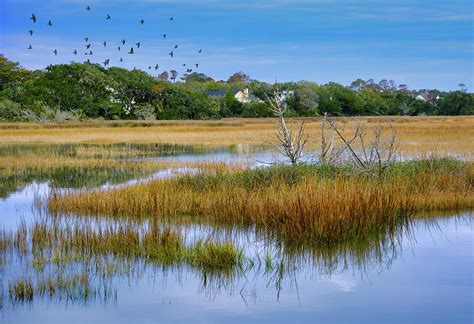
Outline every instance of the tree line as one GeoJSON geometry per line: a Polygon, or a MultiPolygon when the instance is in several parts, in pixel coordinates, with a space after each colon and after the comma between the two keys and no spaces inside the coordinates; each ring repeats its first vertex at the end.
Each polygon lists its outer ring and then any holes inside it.
{"type": "MultiPolygon", "coordinates": [[[[43,70],[30,71],[0,54],[0,121],[34,121],[80,119],[216,119],[228,117],[269,117],[273,114],[266,101],[266,94],[275,92],[275,85],[253,80],[243,72],[234,73],[228,80],[217,81],[202,73],[185,74],[179,80],[176,71],[164,72],[156,78],[141,70],[129,70],[117,67],[105,68],[97,64],[77,63],[51,65],[43,70]],[[241,103],[235,97],[233,91],[248,88],[258,99],[248,103],[241,103]],[[207,91],[222,91],[225,95],[217,97],[208,96],[207,91]]],[[[468,92],[464,85],[460,84],[460,90],[449,92],[434,90],[409,90],[406,85],[397,85],[394,81],[388,80],[375,81],[358,79],[348,86],[332,82],[322,85],[306,81],[281,83],[277,85],[288,116],[317,116],[327,113],[336,116],[387,115],[474,115],[474,94],[468,92]],[[419,94],[429,94],[428,100],[420,100],[419,94]]]]}

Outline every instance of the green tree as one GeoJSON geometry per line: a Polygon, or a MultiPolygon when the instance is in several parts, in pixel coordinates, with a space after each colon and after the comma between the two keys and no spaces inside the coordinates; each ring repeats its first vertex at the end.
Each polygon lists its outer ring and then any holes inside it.
{"type": "Polygon", "coordinates": [[[0,92],[9,86],[31,79],[32,73],[27,70],[22,68],[19,63],[11,61],[5,58],[3,54],[0,54],[0,92]]]}
{"type": "Polygon", "coordinates": [[[200,83],[210,82],[214,82],[214,80],[203,73],[200,73],[194,72],[190,74],[185,74],[181,79],[187,83],[195,82],[200,83]]]}
{"type": "Polygon", "coordinates": [[[465,84],[463,83],[459,83],[458,86],[459,87],[461,92],[467,92],[467,88],[465,84]]]}
{"type": "Polygon", "coordinates": [[[158,119],[190,119],[194,120],[199,119],[208,119],[217,117],[218,113],[218,106],[209,99],[202,93],[194,91],[182,89],[174,86],[169,86],[161,93],[161,104],[163,108],[158,114],[158,119]]]}
{"type": "Polygon", "coordinates": [[[456,91],[450,93],[440,100],[438,107],[438,113],[442,115],[474,115],[474,94],[470,93],[466,93],[461,91],[456,91]]]}
{"type": "Polygon", "coordinates": [[[379,93],[366,89],[362,89],[356,93],[360,97],[363,102],[364,112],[365,114],[374,115],[386,115],[389,109],[389,106],[385,100],[381,97],[379,93]]]}
{"type": "Polygon", "coordinates": [[[308,82],[299,82],[296,86],[295,90],[290,91],[286,90],[281,90],[280,92],[283,97],[286,97],[286,101],[288,108],[294,111],[297,115],[302,116],[313,116],[318,115],[319,111],[319,99],[318,86],[316,83],[308,82]]]}
{"type": "Polygon", "coordinates": [[[364,102],[360,96],[355,92],[339,84],[331,82],[323,87],[320,97],[320,108],[321,112],[329,112],[336,115],[338,114],[349,115],[360,115],[364,113],[364,102]]]}
{"type": "Polygon", "coordinates": [[[225,96],[224,103],[225,107],[224,109],[228,111],[233,115],[231,116],[239,116],[242,114],[243,110],[243,106],[235,97],[234,93],[230,91],[227,91],[225,96]]]}
{"type": "Polygon", "coordinates": [[[247,103],[243,104],[243,109],[242,116],[248,118],[272,117],[274,116],[267,103],[259,102],[254,102],[250,103],[247,103]]]}
{"type": "Polygon", "coordinates": [[[108,111],[111,105],[109,86],[114,82],[99,65],[73,63],[48,66],[44,72],[37,73],[33,79],[23,83],[21,87],[17,87],[16,91],[11,91],[9,95],[13,100],[34,111],[39,113],[46,108],[57,111],[62,110],[77,113],[82,113],[89,117],[96,117],[103,116],[105,111],[108,111]]]}
{"type": "Polygon", "coordinates": [[[249,75],[248,75],[243,72],[239,72],[235,73],[231,76],[229,78],[227,82],[230,83],[248,83],[250,82],[250,78],[249,75]]]}
{"type": "Polygon", "coordinates": [[[149,103],[153,97],[152,88],[156,81],[152,76],[140,70],[134,70],[130,71],[122,68],[113,67],[108,70],[108,74],[113,78],[115,84],[112,89],[110,89],[113,94],[114,99],[121,103],[123,108],[124,117],[134,117],[134,109],[135,105],[149,103]]]}
{"type": "Polygon", "coordinates": [[[178,75],[178,72],[175,70],[171,70],[170,72],[171,76],[170,78],[173,82],[177,82],[176,81],[178,75]]]}
{"type": "Polygon", "coordinates": [[[363,89],[366,86],[367,82],[359,78],[351,83],[350,88],[355,91],[363,89]]]}
{"type": "Polygon", "coordinates": [[[164,81],[168,81],[169,77],[169,73],[166,71],[165,71],[161,73],[158,77],[159,80],[164,81]]]}

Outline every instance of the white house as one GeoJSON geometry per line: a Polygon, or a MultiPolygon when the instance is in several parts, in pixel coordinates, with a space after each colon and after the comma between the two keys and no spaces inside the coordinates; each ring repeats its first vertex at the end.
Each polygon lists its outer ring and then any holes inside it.
{"type": "Polygon", "coordinates": [[[425,93],[421,93],[416,96],[415,99],[420,100],[426,102],[432,102],[440,99],[440,97],[439,95],[435,97],[436,96],[432,93],[424,92],[425,93]]]}
{"type": "MultiPolygon", "coordinates": [[[[263,102],[259,98],[252,94],[250,92],[248,88],[242,90],[232,91],[231,92],[238,102],[242,103],[263,102]]],[[[207,91],[207,96],[212,97],[223,97],[225,96],[227,92],[225,91],[209,91],[208,93],[207,91]]]]}

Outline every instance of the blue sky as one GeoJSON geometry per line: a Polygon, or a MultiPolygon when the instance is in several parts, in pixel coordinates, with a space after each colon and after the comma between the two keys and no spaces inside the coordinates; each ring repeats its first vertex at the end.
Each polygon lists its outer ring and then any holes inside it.
{"type": "Polygon", "coordinates": [[[160,71],[174,68],[183,73],[182,64],[200,64],[199,71],[218,79],[227,79],[232,72],[243,71],[255,79],[271,82],[307,80],[322,83],[332,81],[347,84],[358,78],[379,80],[384,78],[407,84],[411,88],[435,88],[447,90],[455,89],[461,81],[472,91],[474,87],[473,74],[473,0],[356,0],[200,0],[136,0],[132,1],[110,0],[0,0],[0,52],[30,69],[43,68],[49,64],[86,60],[84,36],[91,38],[94,63],[110,58],[112,65],[145,69],[150,65],[160,64],[160,71]],[[140,41],[142,46],[133,56],[126,54],[132,44],[140,41]],[[167,55],[175,44],[179,45],[173,60],[167,55]],[[124,37],[127,43],[120,53],[116,48],[124,37]],[[34,25],[29,18],[33,12],[39,21],[34,25]],[[75,48],[79,51],[78,57],[71,54],[75,48]],[[53,27],[47,27],[48,20],[53,20],[53,27]],[[86,4],[93,8],[89,13],[85,9],[86,4]],[[111,20],[105,21],[106,14],[113,16],[111,20]],[[27,34],[30,29],[34,30],[34,36],[27,34]],[[163,32],[169,35],[165,41],[162,36],[163,32]],[[104,40],[108,43],[105,49],[101,44],[104,40]],[[140,26],[139,21],[143,17],[145,24],[140,26]],[[51,52],[58,49],[58,57],[51,52]],[[29,43],[34,47],[27,51],[29,43]],[[171,15],[176,20],[169,22],[171,15]],[[118,62],[121,56],[125,63],[118,62]],[[203,54],[196,53],[203,48],[203,54]]]}

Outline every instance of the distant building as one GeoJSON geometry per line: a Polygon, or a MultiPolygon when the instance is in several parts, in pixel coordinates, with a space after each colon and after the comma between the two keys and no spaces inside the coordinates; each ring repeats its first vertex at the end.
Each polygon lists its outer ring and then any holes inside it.
{"type": "Polygon", "coordinates": [[[421,93],[416,96],[415,99],[420,100],[426,102],[432,102],[436,100],[439,100],[440,98],[439,96],[432,93],[424,92],[425,93],[421,93]]]}
{"type": "MultiPolygon", "coordinates": [[[[242,103],[262,102],[259,98],[254,95],[250,93],[248,88],[245,88],[247,89],[230,91],[234,96],[236,100],[242,103]]],[[[208,91],[206,95],[210,97],[223,97],[226,95],[227,91],[208,91]]]]}

